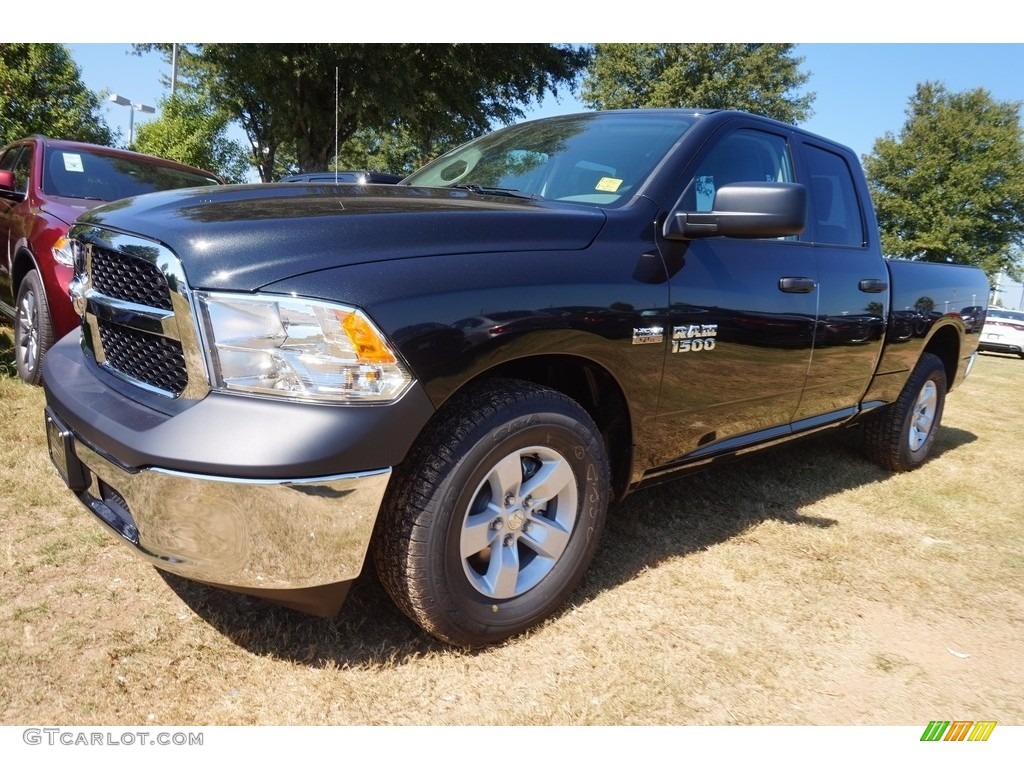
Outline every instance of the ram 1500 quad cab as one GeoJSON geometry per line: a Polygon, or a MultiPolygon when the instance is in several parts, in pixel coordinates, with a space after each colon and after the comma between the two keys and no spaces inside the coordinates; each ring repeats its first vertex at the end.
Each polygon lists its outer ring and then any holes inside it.
{"type": "Polygon", "coordinates": [[[848,149],[790,126],[735,111],[651,111],[589,113],[524,123],[485,136],[447,154],[395,186],[259,185],[162,192],[95,209],[81,218],[71,234],[77,273],[70,289],[82,328],[57,343],[45,359],[46,422],[54,465],[90,512],[158,568],[324,615],[335,613],[370,555],[389,594],[407,615],[436,637],[466,647],[501,641],[547,618],[567,599],[593,558],[610,500],[695,467],[819,430],[862,422],[869,456],[892,471],[912,470],[926,460],[937,434],[946,394],[970,372],[990,286],[978,269],[884,260],[869,195],[857,159],[848,149]]]}

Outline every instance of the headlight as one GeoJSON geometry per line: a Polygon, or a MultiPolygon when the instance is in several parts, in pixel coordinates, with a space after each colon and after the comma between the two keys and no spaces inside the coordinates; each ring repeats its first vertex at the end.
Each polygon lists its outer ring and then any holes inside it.
{"type": "Polygon", "coordinates": [[[65,236],[60,236],[54,243],[52,247],[52,253],[55,260],[62,265],[70,267],[74,266],[74,254],[71,241],[65,236]]]}
{"type": "Polygon", "coordinates": [[[388,402],[399,398],[413,381],[411,376],[375,326],[358,310],[340,305],[299,298],[260,296],[253,297],[219,293],[195,292],[201,314],[213,386],[218,389],[301,399],[339,402],[388,402]]]}

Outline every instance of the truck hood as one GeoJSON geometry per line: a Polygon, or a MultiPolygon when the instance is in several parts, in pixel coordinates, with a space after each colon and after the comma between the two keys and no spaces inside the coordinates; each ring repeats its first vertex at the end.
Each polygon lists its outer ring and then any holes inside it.
{"type": "Polygon", "coordinates": [[[583,249],[594,240],[606,220],[599,209],[553,205],[534,200],[478,194],[469,191],[380,185],[324,185],[266,184],[175,190],[125,199],[97,208],[79,218],[79,223],[101,226],[162,242],[181,259],[190,287],[202,289],[256,290],[272,282],[332,267],[377,261],[465,253],[583,249]]]}

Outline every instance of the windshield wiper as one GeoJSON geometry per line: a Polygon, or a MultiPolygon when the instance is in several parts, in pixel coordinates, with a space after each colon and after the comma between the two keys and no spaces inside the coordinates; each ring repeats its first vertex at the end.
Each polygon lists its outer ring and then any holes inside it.
{"type": "Polygon", "coordinates": [[[520,190],[494,187],[484,187],[478,184],[461,184],[452,186],[453,189],[464,189],[478,194],[510,197],[522,199],[539,199],[539,195],[521,192],[520,190]]]}

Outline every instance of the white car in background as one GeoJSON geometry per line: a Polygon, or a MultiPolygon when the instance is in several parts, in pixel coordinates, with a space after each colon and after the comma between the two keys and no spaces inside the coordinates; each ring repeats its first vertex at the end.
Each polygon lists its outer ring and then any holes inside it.
{"type": "Polygon", "coordinates": [[[1010,310],[997,307],[989,307],[987,313],[985,324],[982,329],[979,349],[984,351],[1015,354],[1024,358],[1024,311],[1010,310]]]}

